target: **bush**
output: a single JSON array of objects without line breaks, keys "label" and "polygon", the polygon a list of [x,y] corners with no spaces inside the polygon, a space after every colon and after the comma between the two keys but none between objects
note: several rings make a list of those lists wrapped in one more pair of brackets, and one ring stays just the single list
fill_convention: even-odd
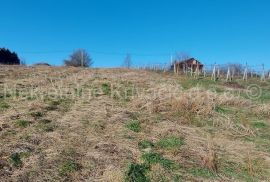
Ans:
[{"label": "bush", "polygon": [[20,167],[22,164],[21,157],[19,153],[15,153],[10,156],[10,161],[12,165],[16,167]]},{"label": "bush", "polygon": [[134,163],[130,164],[126,173],[126,180],[124,181],[129,182],[150,182],[150,180],[146,175],[146,174],[149,170],[149,167],[143,164],[139,164]]}]

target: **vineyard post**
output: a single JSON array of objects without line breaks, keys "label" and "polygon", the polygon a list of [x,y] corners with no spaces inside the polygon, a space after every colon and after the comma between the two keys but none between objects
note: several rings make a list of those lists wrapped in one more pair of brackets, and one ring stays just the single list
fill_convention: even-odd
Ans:
[{"label": "vineyard post", "polygon": [[262,70],[261,81],[265,81],[265,75],[264,64],[262,64]]},{"label": "vineyard post", "polygon": [[245,70],[244,71],[243,80],[247,81],[248,77],[248,67],[246,62]]},{"label": "vineyard post", "polygon": [[217,81],[216,80],[216,63],[215,63],[213,68],[211,80]]},{"label": "vineyard post", "polygon": [[232,81],[231,71],[230,70],[230,66],[228,66],[227,76],[226,81],[229,82],[227,81]]}]

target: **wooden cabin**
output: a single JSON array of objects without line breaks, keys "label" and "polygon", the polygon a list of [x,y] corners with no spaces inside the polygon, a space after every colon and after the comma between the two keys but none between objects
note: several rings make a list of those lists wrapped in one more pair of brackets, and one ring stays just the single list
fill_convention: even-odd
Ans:
[{"label": "wooden cabin", "polygon": [[194,58],[192,58],[182,61],[175,61],[175,62],[171,67],[172,70],[176,70],[178,72],[184,72],[191,71],[195,72],[197,70],[200,72],[202,72],[204,65],[199,61]]}]

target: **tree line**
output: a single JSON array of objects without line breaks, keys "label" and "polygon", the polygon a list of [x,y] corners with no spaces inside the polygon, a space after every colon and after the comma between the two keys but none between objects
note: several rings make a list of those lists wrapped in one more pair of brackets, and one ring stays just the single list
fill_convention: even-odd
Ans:
[{"label": "tree line", "polygon": [[0,48],[0,64],[13,65],[20,65],[21,63],[21,62],[17,54],[18,53],[12,52],[8,49],[4,48]]},{"label": "tree line", "polygon": [[[76,50],[70,55],[68,59],[63,60],[63,64],[66,66],[83,67],[91,67],[93,64],[94,63],[92,58],[88,52],[86,50],[82,49],[77,49],[79,50]],[[16,52],[13,52],[8,49],[4,48],[0,48],[0,64],[7,65],[21,65],[26,63],[20,59]],[[130,54],[127,54],[123,62],[123,65],[121,66],[128,68],[128,69],[132,67],[132,63],[131,56]],[[40,62],[35,64],[36,65],[40,65],[49,66],[51,65],[45,62]]]}]

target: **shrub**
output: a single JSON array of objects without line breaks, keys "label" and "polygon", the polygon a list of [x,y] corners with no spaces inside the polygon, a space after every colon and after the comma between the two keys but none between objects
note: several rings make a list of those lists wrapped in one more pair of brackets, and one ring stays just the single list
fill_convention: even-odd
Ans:
[{"label": "shrub", "polygon": [[19,153],[15,153],[10,156],[10,161],[12,165],[16,167],[20,167],[22,164],[21,157]]},{"label": "shrub", "polygon": [[150,179],[146,176],[148,175],[146,175],[149,170],[149,167],[143,164],[139,164],[133,163],[128,166],[128,171],[127,169],[125,181],[128,182],[150,182]]}]

